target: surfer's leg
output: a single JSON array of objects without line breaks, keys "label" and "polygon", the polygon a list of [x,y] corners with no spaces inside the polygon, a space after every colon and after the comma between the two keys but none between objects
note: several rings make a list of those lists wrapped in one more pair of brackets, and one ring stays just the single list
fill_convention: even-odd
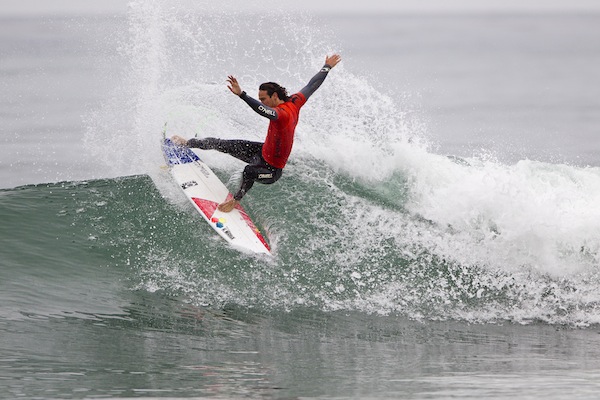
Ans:
[{"label": "surfer's leg", "polygon": [[215,138],[205,138],[203,139],[190,139],[187,143],[188,147],[199,148],[205,150],[216,150],[230,155],[247,163],[256,162],[257,156],[261,156],[263,143],[241,140],[227,140]]},{"label": "surfer's leg", "polygon": [[264,184],[271,184],[277,181],[282,176],[282,169],[275,168],[267,165],[247,165],[244,170],[243,173],[241,186],[238,192],[234,195],[234,199],[239,201],[253,186],[254,182],[258,182]]}]

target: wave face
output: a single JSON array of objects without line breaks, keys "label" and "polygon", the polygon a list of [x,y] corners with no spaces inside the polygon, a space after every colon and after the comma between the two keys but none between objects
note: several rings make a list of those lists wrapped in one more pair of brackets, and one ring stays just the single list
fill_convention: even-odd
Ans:
[{"label": "wave face", "polygon": [[[110,276],[121,276],[129,288],[184,297],[195,304],[216,307],[231,305],[262,309],[289,310],[308,307],[325,311],[349,310],[432,320],[458,319],[472,322],[511,321],[522,323],[543,321],[554,324],[586,325],[597,323],[597,252],[582,232],[589,222],[583,219],[571,242],[560,242],[563,230],[534,229],[531,223],[518,241],[516,235],[525,223],[506,225],[492,213],[467,220],[466,226],[443,224],[414,213],[413,185],[410,179],[392,178],[378,185],[365,184],[314,161],[304,160],[301,168],[297,162],[283,184],[255,192],[246,201],[257,222],[268,235],[275,250],[274,258],[249,256],[226,246],[179,195],[177,187],[159,192],[149,176],[22,187],[1,192],[0,211],[3,221],[3,235],[12,245],[3,247],[2,254],[8,276],[21,283],[24,276],[45,276],[43,292],[13,286],[6,295],[15,305],[15,313],[33,298],[37,306],[26,313],[34,315],[65,314],[115,314],[119,307],[110,303]],[[81,304],[81,284],[90,288],[89,304]],[[384,191],[394,185],[398,188],[393,197]],[[545,166],[556,172],[561,166]]]},{"label": "wave face", "polygon": [[[187,296],[197,304],[227,304],[288,310],[300,307],[401,315],[416,319],[454,319],[477,322],[502,321],[587,325],[599,322],[599,313],[600,169],[523,160],[509,166],[487,156],[462,159],[432,153],[427,143],[424,124],[410,107],[373,88],[368,78],[350,73],[351,56],[331,72],[330,76],[302,110],[294,150],[282,180],[271,186],[255,186],[244,201],[249,212],[266,233],[274,249],[274,258],[256,258],[228,249],[194,213],[163,169],[159,143],[165,121],[168,134],[263,140],[267,123],[229,93],[224,80],[229,73],[238,77],[243,88],[252,95],[261,82],[276,80],[293,92],[301,88],[322,65],[325,54],[342,50],[324,29],[316,29],[308,18],[267,12],[250,16],[222,10],[216,5],[176,5],[165,2],[131,2],[129,14],[129,37],[125,38],[121,49],[127,62],[119,89],[104,108],[88,119],[87,148],[112,168],[116,176],[141,174],[127,178],[20,188],[3,192],[0,202],[4,216],[13,214],[23,201],[34,207],[40,197],[63,192],[65,212],[40,209],[36,221],[52,216],[71,223],[45,227],[78,238],[73,245],[81,249],[93,246],[102,263],[129,271],[133,287]],[[225,155],[207,152],[201,155],[234,191],[243,165]]]}]

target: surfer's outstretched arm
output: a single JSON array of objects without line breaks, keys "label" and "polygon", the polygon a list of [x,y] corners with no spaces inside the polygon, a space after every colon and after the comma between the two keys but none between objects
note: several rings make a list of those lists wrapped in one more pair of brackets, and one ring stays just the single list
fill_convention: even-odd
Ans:
[{"label": "surfer's outstretched arm", "polygon": [[327,76],[330,70],[341,61],[341,56],[335,54],[332,56],[327,56],[326,59],[325,64],[319,72],[315,75],[313,77],[306,86],[302,89],[300,91],[305,97],[307,100],[321,85]]},{"label": "surfer's outstretched arm", "polygon": [[231,92],[238,96],[243,100],[256,112],[260,115],[271,120],[275,120],[278,118],[278,114],[276,110],[263,104],[263,103],[247,95],[245,91],[242,90],[237,80],[234,76],[230,75],[228,78],[228,87]]},{"label": "surfer's outstretched arm", "polygon": [[277,110],[265,105],[262,102],[247,95],[244,90],[239,97],[243,100],[256,112],[260,115],[269,119],[270,120],[277,120],[279,116]]}]

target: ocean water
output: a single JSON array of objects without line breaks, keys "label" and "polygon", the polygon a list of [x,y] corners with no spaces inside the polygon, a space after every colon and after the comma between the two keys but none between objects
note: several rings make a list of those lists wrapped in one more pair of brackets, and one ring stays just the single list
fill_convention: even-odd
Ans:
[{"label": "ocean water", "polygon": [[[238,13],[221,5],[166,2],[131,2],[126,16],[4,17],[0,26],[0,127],[0,399],[156,398],[362,398],[417,399],[446,398],[529,399],[596,398],[600,385],[600,162],[598,137],[600,122],[600,15],[519,14],[409,15],[289,15],[276,10],[258,14]],[[267,124],[227,91],[224,77],[233,73],[249,93],[265,80],[278,80],[293,91],[302,87],[334,50],[345,58],[303,109],[293,154],[281,180],[272,186],[255,186],[243,203],[274,249],[273,257],[247,255],[228,247],[196,214],[165,171],[159,144],[162,129],[185,136],[263,139]],[[244,164],[208,151],[202,156],[233,190]]]}]

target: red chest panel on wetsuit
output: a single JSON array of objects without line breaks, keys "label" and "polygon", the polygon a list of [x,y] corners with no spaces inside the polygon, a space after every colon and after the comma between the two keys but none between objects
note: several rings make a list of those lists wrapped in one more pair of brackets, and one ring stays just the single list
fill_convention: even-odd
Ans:
[{"label": "red chest panel on wetsuit", "polygon": [[266,139],[265,140],[262,151],[263,158],[271,165],[277,168],[284,168],[292,149],[295,129],[298,122],[300,108],[305,104],[306,100],[305,96],[301,93],[296,93],[290,97],[290,100],[276,107],[278,118],[270,122]]}]

